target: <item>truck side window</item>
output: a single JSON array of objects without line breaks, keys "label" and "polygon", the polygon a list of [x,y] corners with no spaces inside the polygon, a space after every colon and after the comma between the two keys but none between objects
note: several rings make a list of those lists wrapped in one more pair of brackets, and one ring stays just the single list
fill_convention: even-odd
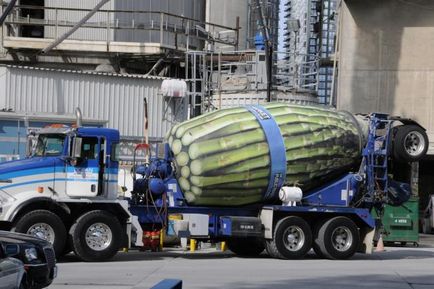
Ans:
[{"label": "truck side window", "polygon": [[98,154],[97,150],[98,146],[98,138],[90,137],[84,137],[82,141],[82,154],[84,158],[89,159],[96,159],[98,158]]},{"label": "truck side window", "polygon": [[112,162],[113,161],[118,162],[119,160],[119,155],[120,151],[119,153],[120,146],[119,148],[119,143],[113,143],[112,145],[110,158]]}]

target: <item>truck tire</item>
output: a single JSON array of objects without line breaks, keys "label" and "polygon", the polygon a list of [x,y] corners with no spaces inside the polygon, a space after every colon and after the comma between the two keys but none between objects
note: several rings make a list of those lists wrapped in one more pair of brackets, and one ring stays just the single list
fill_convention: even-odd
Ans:
[{"label": "truck tire", "polygon": [[393,153],[395,160],[402,162],[414,162],[418,161],[424,157],[428,149],[429,143],[427,135],[424,129],[419,126],[415,125],[401,125],[403,126],[396,127],[396,131],[393,142]]},{"label": "truck tire", "polygon": [[269,250],[274,255],[282,259],[298,259],[304,257],[311,248],[312,244],[312,234],[310,226],[303,218],[292,216],[280,220],[276,225],[274,231],[273,240],[268,243]]},{"label": "truck tire", "polygon": [[274,240],[266,240],[265,243],[266,250],[269,256],[273,258],[284,259],[285,259],[284,256],[283,256],[278,252],[276,247],[273,241]]},{"label": "truck tire", "polygon": [[237,255],[244,257],[254,257],[258,256],[264,251],[265,247],[264,242],[262,239],[256,238],[233,238],[227,240],[227,245],[229,249],[230,250]]},{"label": "truck tire", "polygon": [[48,241],[53,244],[53,247],[57,257],[61,256],[65,246],[66,240],[67,235],[65,226],[59,216],[49,211],[45,210],[36,210],[28,213],[23,216],[15,222],[12,231],[28,234]]},{"label": "truck tire", "polygon": [[75,223],[71,228],[70,232],[72,241],[73,249],[76,255],[84,261],[91,262],[105,261],[115,256],[119,249],[122,243],[122,228],[117,218],[112,214],[106,211],[99,210],[95,210],[86,213],[78,218]]},{"label": "truck tire", "polygon": [[325,258],[325,257],[316,241],[318,238],[318,236],[320,228],[324,225],[324,223],[328,221],[328,219],[324,219],[316,222],[313,229],[313,241],[314,239],[312,246],[313,249],[318,258],[322,259]]},{"label": "truck tire", "polygon": [[346,217],[335,217],[328,220],[323,224],[319,230],[317,238],[315,240],[315,246],[317,246],[323,256],[329,259],[347,259],[354,255],[359,247],[360,239],[358,228],[353,221]]}]

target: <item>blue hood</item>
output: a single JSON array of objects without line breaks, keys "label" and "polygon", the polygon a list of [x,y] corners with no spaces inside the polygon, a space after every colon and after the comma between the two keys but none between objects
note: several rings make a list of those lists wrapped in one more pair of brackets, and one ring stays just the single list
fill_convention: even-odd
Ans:
[{"label": "blue hood", "polygon": [[0,163],[0,179],[8,179],[25,175],[35,174],[46,173],[57,171],[61,168],[58,167],[64,167],[65,162],[58,157],[33,157],[31,158]]}]

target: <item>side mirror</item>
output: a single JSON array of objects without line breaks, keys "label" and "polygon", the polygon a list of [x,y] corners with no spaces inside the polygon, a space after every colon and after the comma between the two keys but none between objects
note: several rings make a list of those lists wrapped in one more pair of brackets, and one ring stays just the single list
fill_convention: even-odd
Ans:
[{"label": "side mirror", "polygon": [[31,138],[28,138],[26,146],[26,156],[29,157],[32,155],[33,142]]},{"label": "side mirror", "polygon": [[35,147],[36,147],[37,141],[37,137],[35,132],[34,131],[30,131],[27,138],[26,149],[26,156],[29,157],[33,155]]},{"label": "side mirror", "polygon": [[12,257],[18,255],[20,252],[20,247],[18,245],[14,244],[7,244],[4,249],[5,255],[7,257]]},{"label": "side mirror", "polygon": [[71,156],[73,159],[77,159],[82,157],[82,149],[81,151],[82,145],[82,138],[78,137],[75,137],[73,140]]}]

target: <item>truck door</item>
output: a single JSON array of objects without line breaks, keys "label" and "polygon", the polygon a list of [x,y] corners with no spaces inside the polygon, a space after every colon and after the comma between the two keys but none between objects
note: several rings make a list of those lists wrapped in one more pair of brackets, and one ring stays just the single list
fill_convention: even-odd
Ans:
[{"label": "truck door", "polygon": [[100,159],[101,145],[99,139],[96,137],[83,137],[82,140],[81,147],[82,157],[78,159],[76,165],[69,164],[67,165],[66,188],[66,195],[73,197],[94,197],[98,195],[99,190],[101,190],[100,169]]}]

